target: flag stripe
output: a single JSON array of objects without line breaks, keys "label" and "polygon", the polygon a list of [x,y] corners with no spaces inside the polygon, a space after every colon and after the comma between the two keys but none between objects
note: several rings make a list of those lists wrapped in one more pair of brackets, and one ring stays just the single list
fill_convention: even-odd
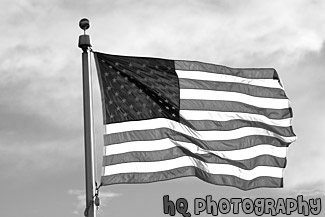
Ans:
[{"label": "flag stripe", "polygon": [[[277,134],[281,136],[290,137],[294,137],[295,135],[292,131],[292,127],[281,127],[269,125],[259,122],[250,121],[242,120],[220,121],[201,120],[197,121],[198,120],[190,121],[192,120],[187,121],[186,119],[186,123],[184,120],[184,125],[185,124],[190,127],[199,131],[230,131],[235,130],[246,127],[250,127],[264,129]],[[181,119],[180,123],[183,123],[183,119]]]},{"label": "flag stripe", "polygon": [[236,139],[247,136],[254,135],[261,135],[273,137],[277,138],[285,142],[291,142],[295,140],[295,136],[288,137],[279,135],[275,133],[261,128],[249,127],[243,127],[238,129],[226,131],[218,131],[214,130],[208,131],[198,131],[191,128],[181,123],[171,120],[163,118],[158,118],[154,119],[145,120],[137,121],[131,121],[127,122],[115,123],[109,125],[105,125],[105,134],[121,133],[127,131],[144,130],[160,128],[167,128],[191,137],[195,139],[203,140],[207,141],[216,140],[227,140]]},{"label": "flag stripe", "polygon": [[184,79],[179,79],[180,88],[183,89],[200,89],[211,90],[224,91],[237,92],[247,94],[252,96],[261,97],[273,98],[286,99],[287,97],[283,89],[275,88],[269,88],[251,85],[250,84],[234,83],[225,82],[213,81],[204,81],[200,80]]},{"label": "flag stripe", "polygon": [[292,116],[292,112],[291,108],[280,109],[260,108],[246,104],[238,102],[225,101],[219,100],[221,101],[202,100],[186,99],[182,99],[180,102],[180,106],[181,110],[206,110],[210,111],[231,112],[247,113],[254,114],[258,114],[263,115],[271,119],[282,119],[291,118]]},{"label": "flag stripe", "polygon": [[271,68],[257,68],[259,69],[253,68],[232,68],[224,66],[207,63],[200,62],[194,61],[190,61],[174,60],[176,72],[177,70],[194,71],[207,72],[220,74],[236,76],[245,78],[258,79],[279,79],[276,70]]},{"label": "flag stripe", "polygon": [[[217,151],[205,149],[202,148],[193,143],[174,140],[169,138],[162,139],[145,141],[132,141],[116,144],[105,146],[104,151],[105,156],[121,154],[131,152],[151,152],[163,150],[167,150],[176,147],[180,147],[184,149],[188,150],[192,153],[201,155],[206,154],[212,154],[228,160],[244,160],[253,158],[262,155],[270,155],[281,158],[285,158],[287,149],[286,147],[274,147],[276,146],[262,144],[255,146],[247,148],[233,150],[227,151]],[[156,144],[152,145],[153,141]]]},{"label": "flag stripe", "polygon": [[245,113],[233,112],[226,112],[202,110],[180,110],[180,115],[187,120],[211,120],[215,121],[224,122],[234,120],[238,120],[258,122],[262,122],[262,123],[274,126],[283,127],[289,127],[291,126],[292,118],[280,119],[272,119],[262,115],[256,114]]},{"label": "flag stripe", "polygon": [[244,180],[235,176],[227,175],[214,175],[201,170],[201,169],[194,167],[182,167],[180,168],[174,169],[166,171],[155,172],[151,173],[128,173],[106,176],[102,176],[101,182],[107,185],[115,184],[146,183],[169,180],[183,177],[187,177],[194,176],[206,182],[217,185],[232,186],[244,190],[248,190],[261,187],[271,187],[269,188],[282,187],[283,185],[283,178],[268,177],[266,176],[262,177],[258,177],[252,180]]},{"label": "flag stripe", "polygon": [[187,167],[192,166],[200,169],[210,174],[229,175],[235,176],[245,180],[251,180],[263,176],[267,176],[279,178],[282,178],[283,174],[283,169],[278,167],[262,166],[258,166],[251,170],[246,170],[232,165],[226,164],[205,163],[205,162],[189,156],[183,156],[173,159],[165,160],[161,161],[149,162],[133,162],[117,164],[104,167],[104,176],[111,175],[126,173],[148,173],[171,170],[182,167]]},{"label": "flag stripe", "polygon": [[180,157],[185,156],[189,156],[207,163],[226,164],[233,165],[239,168],[247,170],[251,170],[259,166],[270,166],[284,168],[286,164],[285,158],[280,158],[268,155],[262,155],[251,159],[241,160],[236,160],[236,161],[225,159],[215,155],[209,154],[199,155],[195,155],[185,149],[185,150],[180,147],[175,147],[170,149],[151,152],[132,152],[121,154],[105,156],[104,155],[103,166],[108,166],[113,165],[130,162],[153,162],[158,161],[169,160]]},{"label": "flag stripe", "polygon": [[260,145],[271,145],[275,147],[288,147],[290,143],[287,143],[277,138],[272,137],[268,136],[255,135],[251,136],[246,136],[238,139],[228,140],[224,140],[204,141],[192,138],[192,137],[179,133],[167,128],[157,128],[159,129],[144,130],[140,130],[124,132],[114,134],[104,135],[104,142],[105,146],[110,146],[116,144],[134,141],[147,141],[164,139],[169,138],[176,141],[187,142],[192,143],[201,148],[209,150],[222,151],[227,151],[252,147]]},{"label": "flag stripe", "polygon": [[217,73],[213,73],[198,71],[186,71],[176,70],[177,76],[181,79],[185,79],[183,78],[189,79],[205,81],[214,81],[221,82],[238,83],[247,84],[264,87],[275,88],[284,89],[281,85],[278,80],[268,79],[251,79],[230,75],[226,75]]},{"label": "flag stripe", "polygon": [[286,109],[285,108],[290,108],[288,99],[265,98],[260,97],[256,97],[245,94],[232,92],[222,91],[205,90],[191,89],[180,89],[180,99],[182,99],[208,100],[217,101],[222,100],[240,102],[261,108]]}]

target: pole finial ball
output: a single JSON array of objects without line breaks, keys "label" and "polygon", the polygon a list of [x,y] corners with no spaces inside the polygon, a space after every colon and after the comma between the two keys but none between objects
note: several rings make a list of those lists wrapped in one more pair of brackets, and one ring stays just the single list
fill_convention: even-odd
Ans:
[{"label": "pole finial ball", "polygon": [[81,19],[79,23],[79,27],[85,31],[86,30],[90,27],[90,24],[88,19],[84,18],[82,19]]}]

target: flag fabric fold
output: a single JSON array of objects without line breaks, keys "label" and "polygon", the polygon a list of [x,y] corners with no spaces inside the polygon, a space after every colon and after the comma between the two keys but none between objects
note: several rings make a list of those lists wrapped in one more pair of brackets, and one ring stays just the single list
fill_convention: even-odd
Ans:
[{"label": "flag fabric fold", "polygon": [[107,185],[123,183],[147,183],[168,180],[183,177],[194,176],[211,184],[231,186],[244,190],[262,187],[283,187],[283,171],[286,165],[286,155],[288,146],[297,139],[292,128],[292,109],[278,75],[274,69],[236,69],[223,66],[193,61],[180,61],[154,58],[119,56],[94,52],[102,98],[104,126],[104,147],[102,184]]}]

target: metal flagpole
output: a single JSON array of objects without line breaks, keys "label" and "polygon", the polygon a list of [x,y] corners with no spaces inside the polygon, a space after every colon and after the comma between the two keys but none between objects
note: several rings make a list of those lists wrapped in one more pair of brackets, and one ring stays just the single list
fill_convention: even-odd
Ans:
[{"label": "metal flagpole", "polygon": [[83,98],[84,120],[84,132],[85,154],[85,170],[86,192],[86,208],[84,213],[86,217],[95,217],[96,213],[94,205],[95,185],[94,165],[93,150],[93,130],[92,107],[91,79],[89,71],[88,56],[88,48],[91,47],[89,35],[86,35],[86,30],[90,27],[89,20],[84,18],[80,20],[79,24],[80,28],[84,30],[84,34],[79,36],[79,41],[78,46],[83,50],[82,57],[83,84]]}]

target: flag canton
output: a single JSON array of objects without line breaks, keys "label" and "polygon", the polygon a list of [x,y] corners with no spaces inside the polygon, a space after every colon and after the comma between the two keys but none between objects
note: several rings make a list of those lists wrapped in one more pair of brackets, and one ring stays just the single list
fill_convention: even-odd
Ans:
[{"label": "flag canton", "polygon": [[160,59],[136,57],[130,57],[116,56],[96,53],[98,60],[98,64],[100,68],[100,76],[103,93],[104,107],[104,124],[128,121],[142,120],[156,118],[166,118],[179,121],[179,84],[173,61]]}]

